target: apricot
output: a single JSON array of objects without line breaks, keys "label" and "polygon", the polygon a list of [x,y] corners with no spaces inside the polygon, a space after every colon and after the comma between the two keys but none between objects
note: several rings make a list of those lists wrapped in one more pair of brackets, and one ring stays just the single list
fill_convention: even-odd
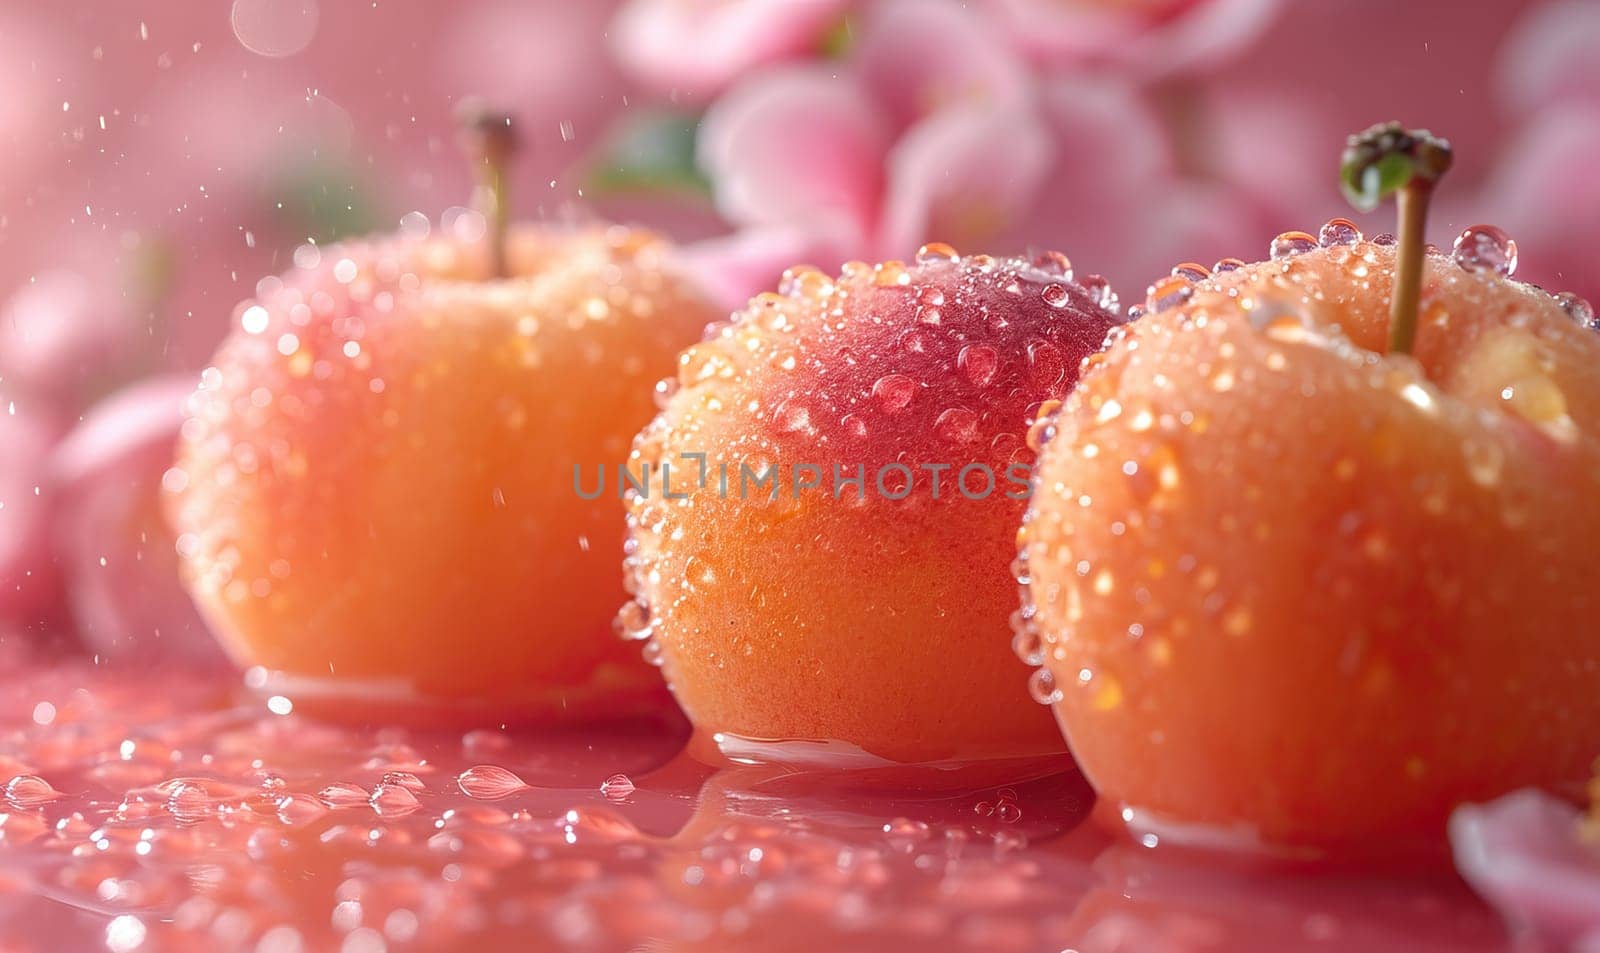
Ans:
[{"label": "apricot", "polygon": [[[177,466],[166,480],[190,590],[233,658],[280,675],[302,695],[468,705],[485,715],[616,712],[661,695],[660,677],[612,637],[609,624],[622,594],[617,567],[625,520],[615,499],[583,500],[573,492],[573,467],[624,461],[631,436],[653,411],[650,386],[715,313],[694,287],[664,266],[664,243],[621,227],[562,229],[514,229],[499,254],[483,239],[401,237],[297,252],[303,267],[260,283],[191,399]],[[494,277],[491,262],[503,256],[508,277]]]},{"label": "apricot", "polygon": [[959,256],[946,246],[926,246],[915,263],[847,264],[838,280],[802,267],[682,356],[663,411],[638,437],[630,467],[635,479],[654,473],[654,487],[629,489],[629,570],[634,596],[618,618],[624,635],[644,640],[697,729],[698,743],[740,760],[808,762],[840,767],[986,762],[1059,755],[1063,745],[1048,716],[1026,696],[1025,675],[1005,647],[1006,621],[1015,608],[1011,545],[1034,455],[1023,439],[1039,404],[1065,396],[1078,364],[1119,320],[1101,279],[1075,283],[1067,259],[1050,253],[1033,261]]},{"label": "apricot", "polygon": [[1072,751],[1107,805],[1135,823],[1294,848],[1362,851],[1408,838],[1439,845],[1452,807],[1526,786],[1579,786],[1600,747],[1600,567],[1590,553],[1600,528],[1600,343],[1581,304],[1508,278],[1516,251],[1492,230],[1470,230],[1456,258],[1429,251],[1421,268],[1419,319],[1412,354],[1385,350],[1397,248],[1364,240],[1349,222],[1331,222],[1319,243],[1301,232],[1279,237],[1272,261],[1185,269],[1152,289],[1149,315],[1120,329],[1046,428],[1035,494],[1020,539],[1029,577],[1022,642],[1037,663]]}]

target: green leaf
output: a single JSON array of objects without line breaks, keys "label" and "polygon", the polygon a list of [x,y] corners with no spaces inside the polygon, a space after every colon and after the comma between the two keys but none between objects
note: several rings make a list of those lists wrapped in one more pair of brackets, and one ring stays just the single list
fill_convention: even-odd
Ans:
[{"label": "green leaf", "polygon": [[710,184],[696,164],[697,117],[680,113],[660,111],[642,111],[624,119],[613,127],[587,177],[586,190],[597,195],[630,191],[685,191],[709,193]]}]

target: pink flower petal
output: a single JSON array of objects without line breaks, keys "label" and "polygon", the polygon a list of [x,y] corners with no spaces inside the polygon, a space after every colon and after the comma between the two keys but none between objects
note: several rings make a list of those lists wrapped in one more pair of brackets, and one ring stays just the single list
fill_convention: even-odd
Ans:
[{"label": "pink flower petal", "polygon": [[1465,805],[1452,816],[1450,831],[1457,868],[1464,878],[1512,924],[1552,944],[1568,945],[1582,935],[1600,931],[1600,847],[1580,841],[1578,809],[1538,790],[1522,790],[1485,805]]},{"label": "pink flower petal", "polygon": [[810,52],[850,5],[850,0],[631,0],[619,11],[611,27],[614,52],[623,65],[642,81],[663,92],[674,92],[683,97],[704,98],[715,94],[752,68]]},{"label": "pink flower petal", "polygon": [[162,510],[162,479],[172,464],[185,402],[196,386],[192,375],[173,375],[140,382],[97,405],[57,448],[50,463],[62,503],[52,534],[67,581],[72,616],[85,643],[102,656],[154,658],[180,656],[220,661],[221,654],[180,583],[174,534],[168,529]]},{"label": "pink flower petal", "polygon": [[878,241],[878,257],[908,258],[925,241],[941,241],[974,252],[1010,229],[1028,213],[1050,167],[1054,146],[1046,131],[1029,112],[1021,110],[995,111],[983,106],[973,105],[943,110],[916,124],[897,142],[889,157],[889,191]]},{"label": "pink flower petal", "polygon": [[794,67],[762,73],[730,91],[707,111],[700,131],[699,162],[711,177],[718,209],[736,225],[782,225],[821,235],[848,247],[869,233],[878,211],[883,179],[882,162],[889,138],[883,121],[856,84],[818,67]]},{"label": "pink flower petal", "polygon": [[852,64],[897,127],[903,128],[942,108],[969,103],[980,103],[997,110],[1024,107],[1030,98],[1031,76],[992,23],[958,4],[925,0],[888,0],[871,8],[860,25],[858,38],[852,52]]},{"label": "pink flower petal", "polygon": [[110,275],[92,280],[74,271],[59,269],[46,272],[18,290],[0,312],[0,379],[51,400],[65,412],[75,413],[89,394],[128,361],[137,343],[137,323],[108,292],[115,293]]},{"label": "pink flower petal", "polygon": [[1501,48],[1497,72],[1500,94],[1505,103],[1516,113],[1532,112],[1561,100],[1580,100],[1600,104],[1600,60],[1594,53],[1600,46],[1600,6],[1588,0],[1570,0],[1539,6],[1525,13]]},{"label": "pink flower petal", "polygon": [[1193,70],[1216,62],[1255,39],[1281,3],[1277,0],[1149,0],[1120,4],[1050,0],[988,0],[1015,44],[1037,62],[1051,67],[1078,66],[1112,67],[1147,80],[1182,70]]},{"label": "pink flower petal", "polygon": [[731,235],[701,241],[680,247],[674,261],[698,280],[706,291],[729,312],[742,308],[756,293],[774,289],[785,269],[798,264],[809,264],[828,270],[836,269],[844,261],[841,252],[824,240],[798,229],[779,227],[749,228]]}]

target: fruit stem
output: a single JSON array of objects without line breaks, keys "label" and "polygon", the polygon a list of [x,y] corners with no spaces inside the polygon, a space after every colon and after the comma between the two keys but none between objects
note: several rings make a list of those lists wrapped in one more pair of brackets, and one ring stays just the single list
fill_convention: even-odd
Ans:
[{"label": "fruit stem", "polygon": [[510,212],[507,167],[517,148],[517,139],[510,115],[490,111],[475,102],[463,103],[460,111],[465,146],[473,165],[476,178],[472,204],[485,218],[488,228],[491,275],[502,280],[510,276],[507,255],[507,234]]},{"label": "fruit stem", "polygon": [[1391,300],[1389,350],[1394,353],[1410,353],[1417,331],[1422,269],[1426,253],[1425,232],[1428,207],[1435,186],[1452,164],[1453,155],[1449,143],[1424,130],[1411,131],[1394,122],[1377,125],[1349,138],[1341,166],[1341,182],[1347,199],[1358,209],[1369,212],[1390,194],[1396,194],[1398,227],[1395,276]]}]

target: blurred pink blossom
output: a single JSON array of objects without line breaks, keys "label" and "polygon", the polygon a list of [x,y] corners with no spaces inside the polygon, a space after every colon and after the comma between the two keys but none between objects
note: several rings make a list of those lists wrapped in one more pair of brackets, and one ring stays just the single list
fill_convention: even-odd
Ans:
[{"label": "blurred pink blossom", "polygon": [[117,393],[96,406],[54,451],[49,464],[61,505],[50,530],[66,583],[72,618],[84,643],[107,658],[221,658],[221,653],[180,584],[175,539],[164,518],[161,505],[162,481],[172,462],[185,402],[195,389],[195,378],[187,374],[148,379]]},{"label": "blurred pink blossom", "polygon": [[49,415],[34,413],[0,396],[0,617],[9,622],[28,624],[42,613],[48,614],[59,595],[57,569],[49,547],[49,529],[58,504],[47,473],[47,456],[61,429]]},{"label": "blurred pink blossom", "polygon": [[0,378],[13,388],[47,400],[65,413],[76,413],[97,390],[114,383],[115,375],[132,361],[132,352],[145,342],[139,340],[139,326],[112,280],[92,279],[76,271],[60,268],[45,272],[17,291],[0,311]]},{"label": "blurred pink blossom", "polygon": [[817,52],[824,36],[852,5],[853,0],[628,0],[611,25],[612,47],[618,59],[631,74],[658,92],[688,99],[702,99],[716,94],[740,76],[755,67]]},{"label": "blurred pink blossom", "polygon": [[1223,60],[1256,38],[1281,3],[1277,0],[1136,0],[1111,4],[1096,0],[986,0],[982,5],[993,13],[1017,47],[1043,67],[1094,70],[1114,69],[1135,79],[1152,80],[1183,71],[1194,72]]},{"label": "blurred pink blossom", "polygon": [[1081,272],[1110,276],[1128,303],[1142,299],[1145,285],[1178,263],[1204,255],[1234,255],[1261,225],[1254,201],[1225,184],[1184,180],[1176,166],[1164,124],[1132,87],[1114,80],[1034,76],[1021,64],[992,25],[955,3],[890,0],[865,12],[851,57],[838,64],[778,67],[760,72],[736,85],[711,106],[701,127],[700,162],[711,179],[718,208],[739,231],[687,250],[690,260],[732,305],[774,283],[784,266],[805,262],[831,269],[847,258],[907,258],[925,241],[941,241],[970,252],[1010,253],[1052,248],[1078,258]]},{"label": "blurred pink blossom", "polygon": [[1600,107],[1600,58],[1594,54],[1600,46],[1600,5],[1589,0],[1562,0],[1537,7],[1525,14],[1505,41],[1498,56],[1497,77],[1501,99],[1514,115],[1526,115],[1560,101],[1584,101]]},{"label": "blurred pink blossom", "polygon": [[1600,845],[1581,841],[1580,812],[1568,803],[1531,788],[1513,793],[1488,804],[1463,806],[1455,812],[1449,827],[1456,865],[1462,876],[1522,934],[1552,948],[1590,950],[1600,948]]}]

